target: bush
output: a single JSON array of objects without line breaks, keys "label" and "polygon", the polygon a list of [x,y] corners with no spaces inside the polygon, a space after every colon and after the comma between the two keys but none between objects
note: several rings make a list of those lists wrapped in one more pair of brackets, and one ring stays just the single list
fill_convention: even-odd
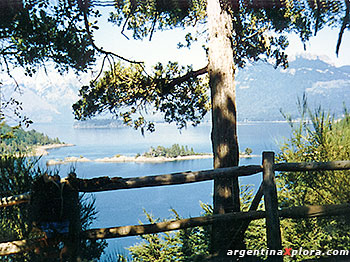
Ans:
[{"label": "bush", "polygon": [[[337,160],[350,160],[350,117],[346,110],[343,118],[339,120],[334,120],[330,114],[325,112],[320,108],[313,111],[308,108],[305,99],[300,105],[301,120],[297,124],[290,122],[293,131],[291,138],[284,143],[281,147],[281,151],[277,158],[281,162],[307,162],[314,161],[319,162]],[[278,175],[279,191],[279,199],[280,207],[311,205],[322,205],[348,203],[350,196],[350,171],[318,171],[316,172],[283,172]],[[319,249],[323,251],[331,249],[350,249],[350,237],[348,233],[350,229],[350,225],[349,220],[344,217],[328,218],[301,219],[295,220],[291,219],[282,221],[283,242],[283,246],[295,249],[301,248],[312,250]],[[305,259],[305,257],[294,257],[295,262]]]},{"label": "bush", "polygon": [[[197,227],[168,232],[140,236],[141,242],[129,248],[133,261],[140,262],[154,262],[173,261],[200,262],[205,260],[205,258],[209,256],[211,247],[211,226],[207,226],[203,227]],[[248,211],[251,202],[253,198],[253,188],[249,185],[243,185],[241,188],[241,205],[242,211]],[[261,238],[255,238],[258,236],[265,233],[265,231],[257,231],[257,225],[262,224],[262,220],[259,222],[253,221],[250,226],[248,231],[250,232],[248,235],[252,241],[248,243],[248,247],[254,247],[256,243],[261,242]],[[213,215],[213,210],[212,205],[200,203],[203,210],[202,216]],[[145,211],[147,222],[152,223],[162,222],[167,220],[156,219],[151,215]],[[180,215],[173,209],[171,209],[174,219],[181,219]]]},{"label": "bush", "polygon": [[244,152],[246,155],[252,155],[250,154],[254,151],[250,148],[246,148]]},{"label": "bush", "polygon": [[[5,197],[30,192],[32,183],[36,177],[44,173],[38,166],[37,160],[31,158],[17,157],[9,154],[0,156],[0,197]],[[38,232],[32,230],[30,210],[28,203],[18,205],[2,208],[0,215],[0,241],[4,242],[23,239],[29,239],[38,236]],[[81,239],[80,249],[82,261],[98,261],[106,245],[105,240],[99,241]],[[95,209],[95,203],[94,198],[88,198],[81,196],[80,201],[80,208],[81,212],[80,217],[83,231],[87,229],[91,226],[92,221],[96,218],[97,213]],[[44,261],[42,257],[32,252],[0,257],[0,261],[15,262]],[[58,259],[50,258],[50,261],[61,261]],[[59,249],[55,245],[54,250]]]}]

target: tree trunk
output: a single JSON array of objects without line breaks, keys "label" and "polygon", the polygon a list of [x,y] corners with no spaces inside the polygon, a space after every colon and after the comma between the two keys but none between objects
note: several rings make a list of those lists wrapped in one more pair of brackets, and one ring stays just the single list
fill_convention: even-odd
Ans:
[{"label": "tree trunk", "polygon": [[[228,11],[220,4],[220,0],[207,0],[207,10],[209,38],[209,62],[208,69],[210,78],[210,82],[212,109],[212,147],[214,155],[214,168],[218,168],[229,167],[238,165],[239,159],[239,154],[237,138],[236,121],[235,88],[234,77],[235,69],[233,57],[232,38],[233,32],[232,19]],[[238,178],[219,178],[214,180],[214,214],[222,214],[240,210]],[[213,225],[212,242],[212,252],[218,254],[225,254],[230,247],[231,242],[237,226],[237,222],[219,223]]]}]

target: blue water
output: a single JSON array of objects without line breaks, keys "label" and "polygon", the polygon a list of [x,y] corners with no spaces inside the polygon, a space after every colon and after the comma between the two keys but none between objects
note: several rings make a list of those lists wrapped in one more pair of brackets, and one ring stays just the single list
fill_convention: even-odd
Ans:
[{"label": "blue water", "polygon": [[[111,129],[75,129],[70,125],[34,125],[32,127],[53,137],[59,137],[61,141],[74,144],[77,146],[50,150],[50,154],[41,159],[42,165],[49,159],[62,159],[68,156],[82,156],[92,159],[112,156],[117,154],[128,155],[133,155],[147,151],[150,146],[170,146],[176,143],[193,147],[196,152],[211,152],[210,133],[210,125],[202,125],[196,128],[190,127],[181,131],[177,130],[174,126],[164,124],[157,127],[156,132],[142,136],[140,132],[129,128]],[[174,208],[182,217],[192,217],[201,215],[200,201],[212,204],[212,190],[213,186],[212,181],[182,185],[102,192],[94,194],[96,198],[96,207],[99,212],[98,219],[92,224],[95,228],[138,224],[140,220],[146,222],[143,210],[152,213],[154,217],[171,218],[170,208]],[[212,159],[182,161],[161,163],[99,163],[95,162],[75,163],[51,167],[53,169],[58,170],[63,178],[73,167],[80,178],[89,178],[103,176],[109,176],[132,177],[148,175],[165,174],[183,171],[212,169]],[[289,137],[290,129],[286,123],[244,123],[238,125],[238,135],[241,152],[247,147],[252,148],[254,155],[260,155],[264,151],[278,151],[278,143],[282,142],[285,137]],[[137,237],[129,237],[120,239],[108,240],[109,246],[105,251],[121,250],[140,241]],[[261,174],[240,179],[240,184],[251,184],[256,187],[260,186]],[[240,165],[261,164],[261,157],[254,157],[249,159],[240,159]]]}]

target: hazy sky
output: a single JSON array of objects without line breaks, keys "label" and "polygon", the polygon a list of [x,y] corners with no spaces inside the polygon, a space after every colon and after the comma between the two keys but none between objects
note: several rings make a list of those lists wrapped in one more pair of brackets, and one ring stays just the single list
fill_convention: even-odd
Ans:
[{"label": "hazy sky", "polygon": [[[99,45],[103,46],[107,49],[112,50],[128,58],[144,61],[149,64],[154,64],[157,62],[178,61],[182,64],[193,64],[195,68],[199,68],[205,66],[207,62],[202,46],[204,39],[195,45],[189,50],[185,48],[177,49],[177,43],[184,40],[185,32],[179,29],[161,32],[155,32],[151,41],[146,40],[142,41],[132,39],[128,40],[120,33],[121,29],[110,24],[104,24],[100,31],[96,32],[96,40]],[[304,46],[297,35],[289,35],[290,45],[286,51],[292,60],[295,55],[319,56],[337,66],[350,65],[350,34],[349,30],[345,32],[340,50],[338,59],[335,54],[336,45],[339,31],[327,28],[322,30],[308,42],[306,44],[306,51],[304,51]],[[126,35],[131,36],[132,32],[125,31]]]},{"label": "hazy sky", "polygon": [[350,31],[348,30],[344,33],[341,46],[339,52],[339,57],[337,57],[335,53],[339,30],[334,30],[327,28],[320,31],[316,36],[312,37],[310,41],[306,43],[306,51],[303,50],[303,45],[297,35],[290,35],[290,45],[287,50],[288,54],[292,56],[297,54],[308,55],[316,55],[322,58],[327,59],[336,66],[350,65]]},{"label": "hazy sky", "polygon": [[[158,62],[166,63],[169,61],[176,61],[183,65],[193,65],[193,69],[199,69],[205,66],[207,63],[205,52],[202,46],[204,39],[194,44],[190,50],[186,48],[177,49],[177,42],[184,41],[186,32],[180,29],[172,30],[161,32],[155,32],[151,42],[146,39],[144,41],[134,40],[131,38],[132,32],[124,32],[130,37],[130,41],[121,34],[121,28],[114,26],[110,23],[105,22],[100,24],[100,30],[95,32],[96,44],[106,50],[115,52],[127,58],[145,62],[148,69]],[[76,75],[72,70],[67,74],[62,76],[57,73],[53,66],[47,66],[47,74],[42,70],[32,77],[23,77],[23,69],[19,68],[12,72],[19,84],[30,87],[39,96],[48,92],[52,92],[48,95],[53,99],[57,97],[64,101],[67,107],[70,108],[72,103],[78,101],[78,91],[81,86],[89,84],[90,80],[95,78],[101,66],[97,65],[93,71],[85,74]],[[336,66],[350,65],[350,31],[345,31],[338,59],[335,54],[335,50],[338,37],[339,30],[323,29],[306,44],[306,52],[298,36],[294,35],[289,35],[290,45],[287,50],[290,61],[297,55],[307,56],[312,58],[318,57],[331,63]],[[13,80],[2,74],[1,80],[5,84],[14,85]],[[50,91],[50,87],[55,87],[54,91]],[[106,9],[104,13],[108,13]]]},{"label": "hazy sky", "polygon": [[[202,46],[204,39],[194,44],[190,50],[186,48],[177,49],[177,43],[184,40],[186,32],[180,29],[172,30],[161,32],[155,32],[151,42],[147,39],[142,41],[138,40],[133,40],[130,36],[130,40],[126,39],[121,33],[121,28],[114,26],[110,23],[105,22],[100,24],[100,30],[95,32],[96,44],[106,50],[113,51],[129,59],[146,62],[147,68],[159,62],[167,63],[169,61],[177,61],[183,65],[193,65],[194,69],[198,69],[203,67],[208,63]],[[338,59],[335,54],[335,49],[338,36],[338,30],[332,30],[327,28],[322,30],[306,44],[307,48],[305,52],[303,46],[298,36],[294,35],[289,35],[290,45],[287,50],[290,60],[297,55],[313,57],[317,56],[337,66],[350,65],[350,34],[349,30],[345,32],[340,50]],[[48,75],[45,75],[43,72],[32,78],[23,78],[23,71],[18,72],[18,76],[19,82],[27,83],[35,80],[39,84],[48,81],[53,84],[64,81],[72,81],[72,78],[76,79],[80,79],[80,83],[87,84],[91,78],[95,76],[99,67],[98,65],[95,71],[78,77],[72,72],[63,77],[57,74],[53,68],[48,67]],[[131,36],[132,32],[125,31],[127,35]],[[108,13],[106,9],[104,13]]]}]

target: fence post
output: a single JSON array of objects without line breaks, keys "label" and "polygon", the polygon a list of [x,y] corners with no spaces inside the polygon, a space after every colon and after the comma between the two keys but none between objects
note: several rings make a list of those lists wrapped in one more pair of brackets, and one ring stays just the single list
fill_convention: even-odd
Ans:
[{"label": "fence post", "polygon": [[[277,252],[282,249],[281,238],[280,227],[278,211],[277,188],[276,187],[274,169],[274,152],[263,152],[263,187],[264,199],[266,214],[267,241],[267,246],[270,251],[274,250]],[[268,261],[277,262],[283,261],[283,256],[279,256],[271,256]]]},{"label": "fence post", "polygon": [[68,179],[65,183],[66,183],[66,189],[64,192],[66,199],[66,209],[69,213],[68,215],[70,223],[69,230],[68,240],[66,243],[68,250],[68,257],[69,255],[68,262],[77,262],[81,261],[79,254],[80,244],[80,233],[81,229],[80,216],[79,191],[75,188],[72,182],[75,179],[74,174],[70,173]]}]

